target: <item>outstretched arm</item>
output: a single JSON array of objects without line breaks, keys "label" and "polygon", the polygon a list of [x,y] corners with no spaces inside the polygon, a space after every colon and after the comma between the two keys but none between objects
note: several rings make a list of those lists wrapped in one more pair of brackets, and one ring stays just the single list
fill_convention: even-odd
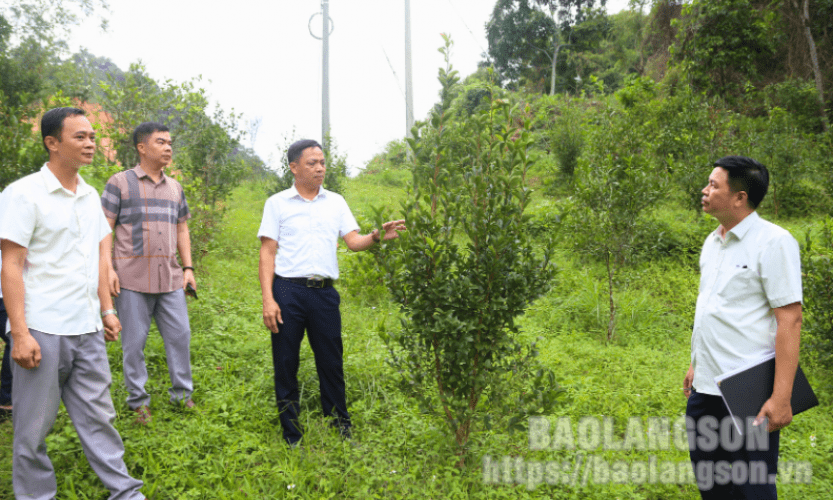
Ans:
[{"label": "outstretched arm", "polygon": [[[374,229],[369,235],[359,235],[357,231],[353,231],[345,235],[343,239],[349,249],[356,252],[365,250],[381,240],[379,229]],[[406,220],[397,220],[384,223],[382,228],[385,232],[384,240],[389,240],[394,239],[399,237],[399,231],[403,231],[407,229],[404,224]]]}]

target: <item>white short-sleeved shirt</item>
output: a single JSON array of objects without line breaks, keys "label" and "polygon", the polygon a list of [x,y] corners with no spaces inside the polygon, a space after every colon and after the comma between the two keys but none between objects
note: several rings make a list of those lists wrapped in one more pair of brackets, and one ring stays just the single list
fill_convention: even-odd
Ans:
[{"label": "white short-sleeved shirt", "polygon": [[335,193],[320,188],[317,196],[312,200],[304,199],[293,186],[270,197],[265,204],[262,221],[257,238],[266,237],[277,241],[278,249],[275,259],[275,273],[284,277],[309,277],[337,279],[339,275],[336,250],[338,238],[359,229],[358,225],[343,197]]},{"label": "white short-sleeved shirt", "polygon": [[0,237],[18,244],[28,249],[24,271],[25,309],[27,326],[31,329],[55,335],[79,335],[101,330],[100,303],[98,296],[99,274],[99,244],[111,231],[103,212],[98,193],[79,176],[76,194],[64,188],[45,164],[42,169],[13,183],[4,191],[0,208]]},{"label": "white short-sleeved shirt", "polygon": [[693,386],[702,394],[720,395],[714,380],[715,376],[759,360],[775,350],[776,321],[772,309],[803,301],[799,245],[788,231],[759,217],[754,211],[733,228],[722,238],[717,230],[707,237],[700,256],[701,277],[691,344],[691,360],[694,370]]}]

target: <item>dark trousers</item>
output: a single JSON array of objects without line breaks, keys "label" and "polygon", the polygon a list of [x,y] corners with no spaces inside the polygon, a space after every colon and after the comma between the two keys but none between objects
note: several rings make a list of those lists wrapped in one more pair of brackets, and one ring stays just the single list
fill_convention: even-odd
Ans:
[{"label": "dark trousers", "polygon": [[[735,442],[743,442],[736,451],[730,451],[738,445],[729,445],[734,439],[721,435],[720,425],[724,425],[724,419],[730,416],[721,396],[706,395],[693,391],[687,403],[686,416],[692,418],[695,424],[694,431],[689,433],[690,455],[697,482],[702,498],[719,500],[732,499],[776,500],[777,496],[775,481],[777,470],[780,431],[768,433],[768,444],[761,446],[750,445],[749,432],[755,432],[745,428],[743,437]],[[701,419],[713,417],[718,426],[716,432],[710,431]],[[702,437],[713,444],[698,445],[698,438]],[[731,431],[736,434],[736,430],[732,425]]]},{"label": "dark trousers", "polygon": [[351,425],[346,403],[343,370],[343,349],[341,335],[340,296],[334,287],[310,288],[274,277],[273,295],[281,310],[283,324],[279,324],[279,333],[271,335],[276,399],[285,441],[291,444],[301,439],[303,431],[299,421],[299,392],[297,379],[300,345],[306,330],[309,343],[314,355],[319,381],[322,408],[324,415],[333,417],[332,425],[338,427],[343,434],[348,433]]},{"label": "dark trousers", "polygon": [[7,406],[12,404],[11,394],[12,390],[11,355],[11,346],[7,332],[6,334],[7,313],[1,297],[0,300],[0,337],[5,343],[2,361],[2,365],[0,368],[0,406]]}]

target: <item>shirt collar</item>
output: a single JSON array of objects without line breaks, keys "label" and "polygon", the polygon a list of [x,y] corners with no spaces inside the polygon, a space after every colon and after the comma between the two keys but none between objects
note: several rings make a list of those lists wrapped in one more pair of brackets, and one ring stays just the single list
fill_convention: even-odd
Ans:
[{"label": "shirt collar", "polygon": [[727,237],[730,233],[735,235],[738,240],[742,240],[745,235],[751,228],[760,218],[756,211],[754,211],[746,217],[740,222],[727,232]]},{"label": "shirt collar", "polygon": [[[48,193],[53,193],[58,190],[64,190],[67,192],[55,175],[49,168],[47,161],[41,169],[41,174]],[[88,185],[80,175],[76,175],[78,184],[77,185],[75,194],[79,197],[84,196],[95,190],[92,187]]]},{"label": "shirt collar", "polygon": [[[746,216],[731,229],[726,232],[726,239],[732,233],[738,241],[742,240],[743,238],[749,231],[761,218],[757,211]],[[719,240],[720,238],[720,232],[718,227],[713,233],[715,238]]]},{"label": "shirt collar", "polygon": [[[146,177],[150,179],[148,175],[142,168],[140,164],[133,169],[139,179]],[[160,183],[166,181],[166,176],[164,170],[164,169],[161,172]]]},{"label": "shirt collar", "polygon": [[319,188],[318,194],[311,200],[306,200],[298,191],[294,183],[293,183],[291,187],[284,191],[285,195],[284,196],[288,199],[297,198],[303,201],[314,201],[320,198],[326,198],[327,193],[329,193],[323,186]]}]

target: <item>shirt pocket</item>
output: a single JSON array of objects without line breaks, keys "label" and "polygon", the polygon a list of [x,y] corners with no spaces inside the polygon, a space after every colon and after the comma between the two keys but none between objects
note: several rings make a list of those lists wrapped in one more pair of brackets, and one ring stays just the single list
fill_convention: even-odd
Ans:
[{"label": "shirt pocket", "polygon": [[760,292],[761,286],[760,279],[756,271],[747,267],[736,267],[720,279],[720,286],[717,293],[728,302],[741,302],[750,297]]}]

